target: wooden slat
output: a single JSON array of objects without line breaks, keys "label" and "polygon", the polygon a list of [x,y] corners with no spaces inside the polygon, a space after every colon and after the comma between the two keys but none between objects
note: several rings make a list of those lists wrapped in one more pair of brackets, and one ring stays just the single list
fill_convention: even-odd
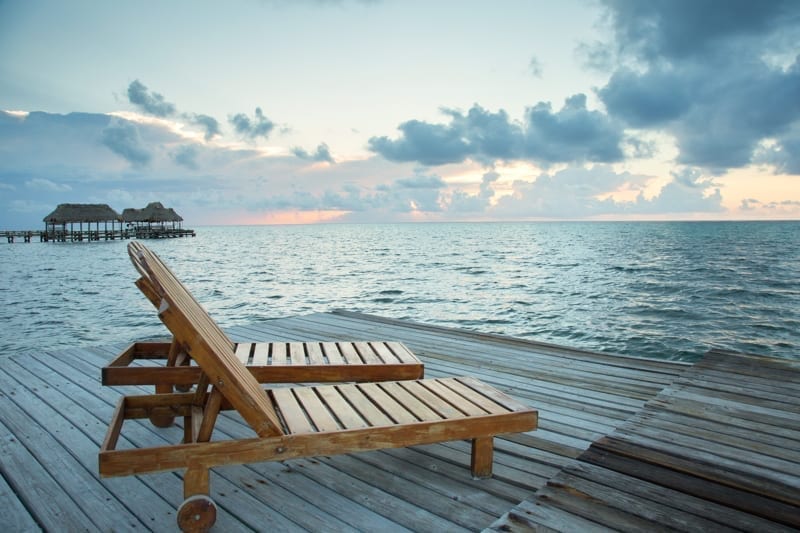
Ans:
[{"label": "wooden slat", "polygon": [[433,420],[442,419],[443,417],[437,413],[420,400],[411,394],[408,389],[404,388],[402,382],[388,382],[379,386],[388,394],[407,409],[412,412],[417,419],[422,420]]},{"label": "wooden slat", "polygon": [[454,393],[475,405],[480,406],[481,410],[493,414],[501,414],[509,411],[505,407],[495,402],[491,399],[477,392],[473,389],[464,385],[463,383],[455,379],[444,381],[441,383],[454,392]]},{"label": "wooden slat", "polygon": [[487,411],[481,407],[472,403],[459,395],[439,381],[433,380],[427,380],[420,383],[429,390],[449,404],[466,415],[471,416],[478,416],[487,414]]},{"label": "wooden slat", "polygon": [[289,350],[290,364],[294,366],[302,366],[306,364],[305,348],[304,343],[295,343],[289,343]]},{"label": "wooden slat", "polygon": [[298,387],[293,389],[294,394],[309,418],[310,418],[318,432],[330,432],[338,430],[340,426],[325,405],[316,394],[314,389],[310,387]]},{"label": "wooden slat", "polygon": [[265,366],[268,364],[269,356],[269,345],[265,343],[256,343],[254,351],[252,365],[257,366]]},{"label": "wooden slat", "polygon": [[271,364],[274,366],[288,365],[290,362],[288,344],[284,343],[272,343],[271,360]]},{"label": "wooden slat", "polygon": [[235,352],[236,356],[242,364],[247,365],[249,361],[252,348],[252,343],[241,343],[236,346]]},{"label": "wooden slat", "polygon": [[416,417],[407,409],[388,395],[377,383],[366,383],[357,386],[367,397],[397,424],[413,423],[418,421]]},{"label": "wooden slat", "polygon": [[294,434],[311,433],[315,431],[314,427],[308,418],[304,410],[290,389],[277,388],[279,389],[273,389],[270,393],[284,422],[290,433]]},{"label": "wooden slat", "polygon": [[382,363],[381,359],[377,355],[371,343],[367,342],[356,342],[353,343],[361,358],[365,364],[378,364]]},{"label": "wooden slat", "polygon": [[323,366],[326,364],[320,343],[312,342],[314,343],[305,343],[308,357],[308,365],[316,365]]},{"label": "wooden slat", "polygon": [[427,387],[423,386],[419,381],[408,381],[402,383],[402,386],[417,398],[439,414],[442,418],[449,419],[453,419],[463,417],[465,413],[446,402],[444,402]]},{"label": "wooden slat", "polygon": [[341,364],[345,363],[341,353],[337,344],[333,342],[323,342],[322,345],[323,350],[330,364]]},{"label": "wooden slat", "polygon": [[496,389],[488,386],[485,384],[471,377],[458,377],[457,380],[461,382],[472,390],[478,392],[484,396],[501,405],[510,411],[518,410],[525,407],[522,403],[516,400]]},{"label": "wooden slat", "polygon": [[344,429],[356,429],[370,426],[359,413],[348,402],[336,386],[330,386],[320,386],[315,389],[322,400],[335,415],[342,425]]},{"label": "wooden slat", "polygon": [[346,343],[339,343],[340,352],[345,361],[349,364],[363,364],[363,361],[356,350],[355,343],[348,342]]},{"label": "wooden slat", "polygon": [[400,362],[392,350],[387,346],[385,342],[372,342],[368,344],[370,344],[377,355],[381,362],[389,364],[396,364]]},{"label": "wooden slat", "polygon": [[411,351],[401,343],[395,341],[391,341],[386,343],[389,348],[395,355],[400,362],[405,363],[413,363],[417,362],[417,359]]},{"label": "wooden slat", "polygon": [[342,387],[338,389],[342,395],[364,419],[368,421],[370,426],[385,426],[393,423],[391,419],[368,398],[360,388],[356,387]]}]

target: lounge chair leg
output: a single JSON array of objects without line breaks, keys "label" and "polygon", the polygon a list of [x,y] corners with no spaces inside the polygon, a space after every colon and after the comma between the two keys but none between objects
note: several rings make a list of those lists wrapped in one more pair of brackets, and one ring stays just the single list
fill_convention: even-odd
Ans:
[{"label": "lounge chair leg", "polygon": [[216,506],[211,498],[206,495],[196,495],[186,499],[179,508],[177,514],[177,524],[181,531],[188,532],[200,532],[207,531],[212,527],[216,520]]},{"label": "lounge chair leg", "polygon": [[189,467],[184,474],[184,501],[178,509],[177,520],[179,528],[183,531],[206,531],[212,527],[216,520],[216,505],[209,496],[209,472],[208,468]]},{"label": "lounge chair leg", "polygon": [[483,437],[472,439],[471,466],[472,474],[474,478],[488,478],[492,476],[493,458],[493,437]]},{"label": "lounge chair leg", "polygon": [[175,417],[168,415],[150,415],[149,418],[150,422],[155,426],[161,428],[165,428],[170,427],[173,425]]},{"label": "lounge chair leg", "polygon": [[[149,418],[152,424],[157,427],[164,428],[172,426],[174,422],[174,417],[167,415],[150,415]],[[174,339],[170,346],[170,350],[168,356],[168,366],[174,366],[174,361],[180,348]],[[155,390],[156,394],[173,393],[173,384],[155,384]]]}]

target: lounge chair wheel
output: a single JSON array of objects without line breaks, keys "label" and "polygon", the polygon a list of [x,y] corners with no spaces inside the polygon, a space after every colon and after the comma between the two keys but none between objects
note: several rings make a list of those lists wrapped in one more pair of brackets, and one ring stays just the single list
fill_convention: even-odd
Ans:
[{"label": "lounge chair wheel", "polygon": [[170,415],[150,415],[149,418],[150,422],[155,426],[161,428],[165,428],[170,427],[174,424],[175,417]]},{"label": "lounge chair wheel", "polygon": [[186,499],[178,509],[177,516],[177,522],[181,531],[194,532],[207,531],[212,527],[216,520],[216,506],[212,499],[206,495],[195,495]]}]

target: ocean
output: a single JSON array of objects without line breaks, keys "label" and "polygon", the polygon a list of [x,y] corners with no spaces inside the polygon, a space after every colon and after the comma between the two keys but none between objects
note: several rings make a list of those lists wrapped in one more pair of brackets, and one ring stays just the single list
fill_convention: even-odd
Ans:
[{"label": "ocean", "polygon": [[[674,360],[695,360],[711,347],[800,360],[800,222],[543,222],[539,223],[458,223],[199,227],[195,238],[146,241],[168,264],[223,327],[339,309],[512,336],[611,353]],[[0,356],[28,350],[53,350],[166,336],[166,331],[149,303],[133,284],[137,276],[126,254],[126,241],[84,243],[0,243]]]}]

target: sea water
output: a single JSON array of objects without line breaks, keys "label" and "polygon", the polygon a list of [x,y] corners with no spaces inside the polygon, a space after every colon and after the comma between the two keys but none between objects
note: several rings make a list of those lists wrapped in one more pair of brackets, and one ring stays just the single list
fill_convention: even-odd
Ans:
[{"label": "sea water", "polygon": [[[463,223],[200,227],[195,238],[147,241],[223,327],[342,308],[431,324],[513,336],[603,352],[677,360],[694,360],[711,347],[789,358],[800,358],[800,222],[552,222],[548,223]],[[127,240],[85,243],[0,243],[0,356],[26,350],[55,350],[78,346],[138,340],[166,335],[153,309],[133,283],[137,275],[126,255]]]}]

